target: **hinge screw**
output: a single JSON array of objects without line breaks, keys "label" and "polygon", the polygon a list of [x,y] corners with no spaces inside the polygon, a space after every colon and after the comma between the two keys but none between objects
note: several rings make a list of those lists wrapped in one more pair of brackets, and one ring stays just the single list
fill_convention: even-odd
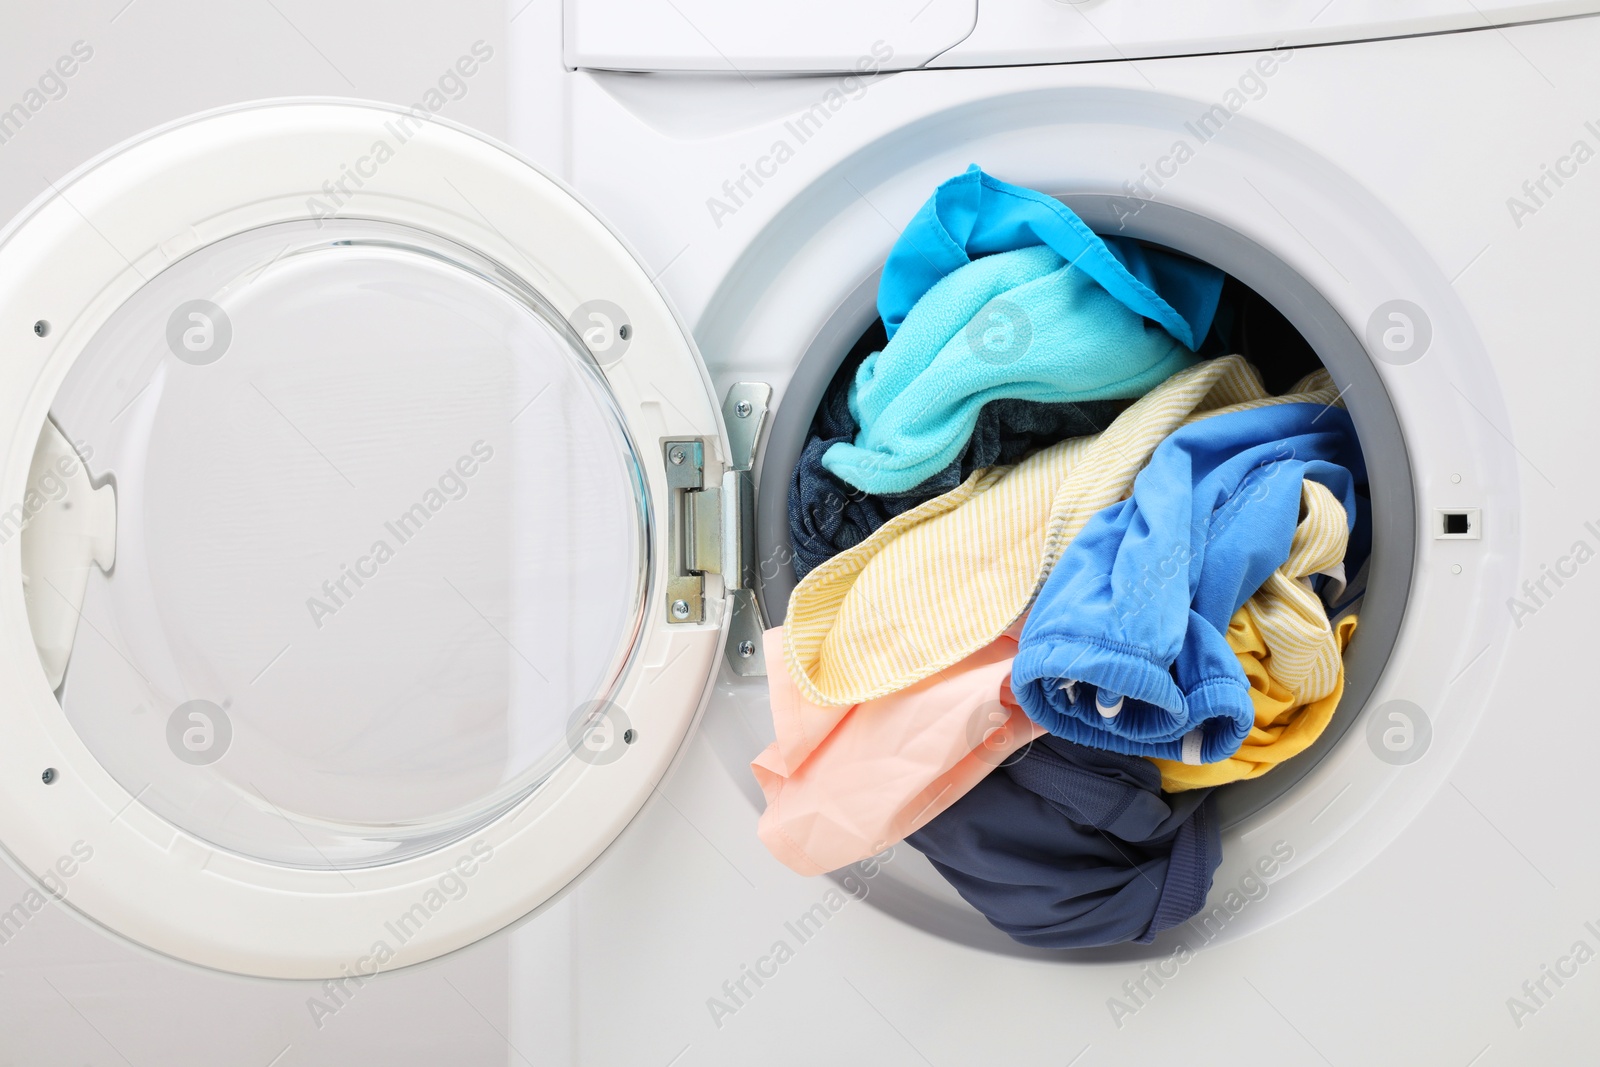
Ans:
[{"label": "hinge screw", "polygon": [[752,658],[755,652],[755,646],[753,641],[745,640],[740,642],[737,648],[738,653],[741,658]]},{"label": "hinge screw", "polygon": [[671,604],[671,613],[674,618],[680,620],[685,620],[689,618],[690,614],[690,607],[686,600],[678,599]]},{"label": "hinge screw", "polygon": [[753,413],[754,407],[750,400],[742,399],[736,402],[734,409],[736,416],[742,419],[747,418]]},{"label": "hinge screw", "polygon": [[675,465],[682,465],[686,459],[686,452],[680,447],[675,447],[669,451],[669,461]]}]

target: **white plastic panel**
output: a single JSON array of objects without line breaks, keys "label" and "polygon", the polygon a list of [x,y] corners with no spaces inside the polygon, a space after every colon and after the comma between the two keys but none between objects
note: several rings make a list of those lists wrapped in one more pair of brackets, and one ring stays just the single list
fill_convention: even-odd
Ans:
[{"label": "white plastic panel", "polygon": [[564,0],[565,60],[567,67],[637,71],[808,72],[870,72],[917,68],[963,39],[972,30],[978,14],[977,0],[877,0],[869,5],[850,0],[816,0],[803,4],[745,3],[740,0]]},{"label": "white plastic panel", "polygon": [[1476,3],[1470,0],[1285,0],[1257,0],[1228,4],[1198,4],[1181,0],[983,0],[975,30],[960,43],[931,61],[930,66],[960,67],[1113,60],[1261,49],[1280,44],[1299,46],[1448,32],[1600,12],[1597,0],[1504,0]]}]

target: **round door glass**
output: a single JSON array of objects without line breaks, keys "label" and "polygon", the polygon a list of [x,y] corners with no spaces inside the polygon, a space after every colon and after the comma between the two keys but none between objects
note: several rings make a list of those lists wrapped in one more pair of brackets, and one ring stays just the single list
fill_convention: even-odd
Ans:
[{"label": "round door glass", "polygon": [[539,277],[531,264],[499,265],[435,236],[387,223],[340,220],[267,226],[197,250],[149,280],[92,339],[57,394],[34,467],[45,497],[77,509],[50,511],[56,549],[23,546],[30,618],[65,713],[96,758],[138,801],[189,835],[273,864],[331,869],[394,862],[460,839],[518,803],[586,745],[581,726],[620,681],[640,630],[648,581],[648,507],[636,453],[602,374],[577,334],[521,277]]}]

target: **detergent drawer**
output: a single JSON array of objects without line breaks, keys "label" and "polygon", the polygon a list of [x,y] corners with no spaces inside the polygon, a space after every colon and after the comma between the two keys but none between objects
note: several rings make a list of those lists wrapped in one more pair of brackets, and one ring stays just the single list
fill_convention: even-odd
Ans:
[{"label": "detergent drawer", "polygon": [[976,0],[899,0],[863,5],[846,0],[823,0],[801,5],[746,4],[731,0],[566,0],[564,8],[564,56],[567,67],[627,71],[796,72],[841,73],[919,68],[969,35],[979,15]]}]

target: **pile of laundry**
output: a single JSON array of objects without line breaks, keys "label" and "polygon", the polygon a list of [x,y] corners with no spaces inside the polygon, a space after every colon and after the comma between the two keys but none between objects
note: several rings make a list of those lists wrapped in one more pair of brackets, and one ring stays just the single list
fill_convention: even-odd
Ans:
[{"label": "pile of laundry", "polygon": [[1214,788],[1265,774],[1310,746],[1330,722],[1343,692],[1343,654],[1354,630],[1370,536],[1365,467],[1352,424],[1325,370],[1282,318],[1215,268],[1126,238],[1098,236],[1055,198],[998,181],[975,167],[941,186],[908,225],[886,262],[878,299],[883,329],[853,351],[819,407],[790,488],[789,517],[798,576],[784,624],[765,634],[776,740],[751,764],[768,801],[758,832],[774,856],[803,875],[833,871],[905,839],[998,928],[1027,945],[1076,948],[1150,939],[1201,909],[1222,856]]}]

